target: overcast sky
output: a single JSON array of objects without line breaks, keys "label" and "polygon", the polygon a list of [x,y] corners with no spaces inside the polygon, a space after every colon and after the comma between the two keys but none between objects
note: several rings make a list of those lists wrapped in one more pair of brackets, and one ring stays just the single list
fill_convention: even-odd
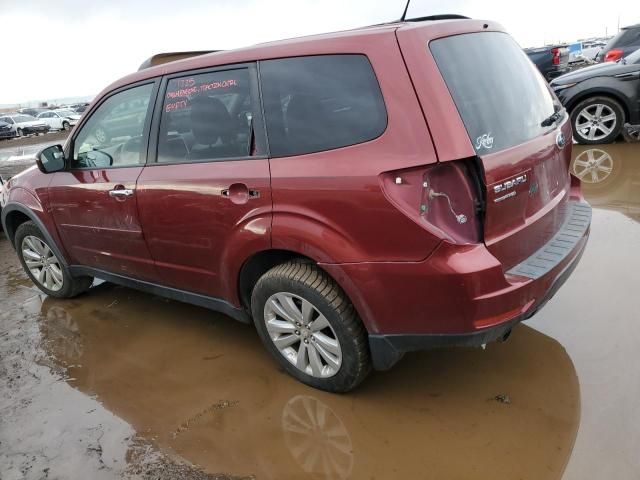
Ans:
[{"label": "overcast sky", "polygon": [[[112,81],[137,69],[141,62],[155,53],[170,51],[228,49],[270,40],[343,29],[398,19],[404,7],[405,0],[217,0],[113,0],[101,2],[94,0],[0,0],[0,30],[4,39],[0,80],[0,104],[10,104],[37,100],[96,94]],[[503,24],[523,47],[536,46],[546,43],[616,33],[619,16],[621,26],[640,22],[639,0],[577,1],[541,0],[525,2],[486,0],[456,0],[446,1],[412,0],[409,17],[440,13],[458,13],[477,18],[496,20]]]}]

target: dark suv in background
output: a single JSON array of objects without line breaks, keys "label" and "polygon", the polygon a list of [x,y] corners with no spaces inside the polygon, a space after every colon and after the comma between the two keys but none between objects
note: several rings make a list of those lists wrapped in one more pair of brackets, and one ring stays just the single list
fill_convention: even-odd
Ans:
[{"label": "dark suv in background", "polygon": [[545,47],[533,48],[528,48],[524,50],[527,55],[547,81],[551,80],[570,71],[569,62],[570,55],[569,48],[565,45],[550,45]]},{"label": "dark suv in background", "polygon": [[516,42],[497,23],[451,17],[393,23],[203,55],[142,70],[117,81],[100,94],[63,145],[50,147],[38,154],[38,167],[12,178],[1,220],[27,274],[48,295],[69,299],[89,289],[95,277],[217,310],[255,327],[268,352],[290,375],[314,387],[337,392],[352,389],[373,369],[388,369],[408,351],[447,346],[479,346],[508,336],[515,324],[534,315],[561,286],[578,262],[588,239],[591,209],[582,199],[578,180],[570,175],[571,129],[566,112]]},{"label": "dark suv in background", "polygon": [[621,59],[640,48],[640,24],[634,25],[622,28],[618,34],[614,36],[598,54],[595,59],[600,62],[614,62]]}]

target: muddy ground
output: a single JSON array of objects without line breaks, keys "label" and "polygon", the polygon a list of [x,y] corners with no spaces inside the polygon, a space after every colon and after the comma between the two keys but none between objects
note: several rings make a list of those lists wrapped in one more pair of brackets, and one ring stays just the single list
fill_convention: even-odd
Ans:
[{"label": "muddy ground", "polygon": [[584,192],[595,208],[590,243],[574,275],[538,316],[516,329],[508,342],[481,349],[448,349],[407,355],[391,372],[373,373],[361,387],[349,395],[332,395],[301,385],[281,371],[263,349],[253,328],[206,310],[101,282],[75,300],[61,301],[42,296],[26,279],[6,238],[0,235],[0,479],[150,478],[363,479],[418,478],[566,479],[639,478],[640,377],[639,373],[640,297],[636,293],[640,268],[640,147],[627,144],[576,150],[574,172],[584,178]]}]

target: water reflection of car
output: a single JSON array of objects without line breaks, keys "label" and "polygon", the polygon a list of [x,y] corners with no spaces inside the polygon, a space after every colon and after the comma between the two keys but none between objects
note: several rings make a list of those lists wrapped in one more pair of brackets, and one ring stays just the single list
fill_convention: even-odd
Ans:
[{"label": "water reflection of car", "polygon": [[77,123],[81,115],[69,109],[57,109],[59,110],[46,111],[39,114],[37,118],[47,124],[51,129],[60,130],[68,130]]},{"label": "water reflection of car", "polygon": [[12,127],[12,125],[6,122],[2,121],[0,121],[0,139],[12,138],[16,135]]},{"label": "water reflection of car", "polygon": [[637,145],[624,143],[618,143],[592,148],[576,147],[576,154],[571,167],[573,174],[582,180],[583,192],[586,198],[592,206],[620,211],[631,218],[640,221],[640,164],[637,160]]},{"label": "water reflection of car", "polygon": [[12,132],[19,137],[26,135],[42,133],[47,133],[51,128],[42,121],[31,116],[22,114],[10,114],[0,117],[0,122],[10,123]]},{"label": "water reflection of car", "polygon": [[553,80],[550,85],[562,103],[570,113],[574,139],[581,144],[598,144],[614,142],[625,123],[636,124],[640,123],[640,49],[616,63],[607,62],[587,67],[564,75]]}]

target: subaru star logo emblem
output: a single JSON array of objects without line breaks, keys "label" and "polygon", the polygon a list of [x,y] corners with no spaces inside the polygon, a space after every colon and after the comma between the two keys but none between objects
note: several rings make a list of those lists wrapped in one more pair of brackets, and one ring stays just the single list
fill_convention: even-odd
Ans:
[{"label": "subaru star logo emblem", "polygon": [[556,139],[556,143],[559,149],[563,149],[565,147],[566,143],[566,139],[563,133],[561,132],[557,135]]}]

